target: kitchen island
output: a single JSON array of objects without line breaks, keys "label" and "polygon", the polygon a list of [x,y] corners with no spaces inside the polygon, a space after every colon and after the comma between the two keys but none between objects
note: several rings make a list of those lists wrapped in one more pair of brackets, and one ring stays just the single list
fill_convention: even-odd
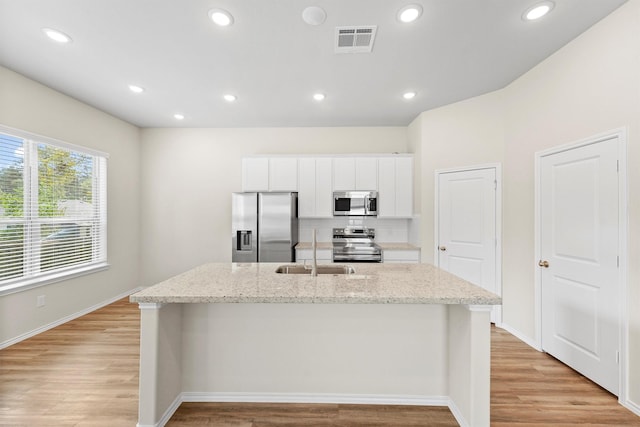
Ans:
[{"label": "kitchen island", "polygon": [[196,268],[132,295],[129,300],[139,303],[141,311],[140,400],[138,426],[160,426],[165,424],[182,401],[382,403],[448,406],[460,425],[489,426],[490,326],[490,307],[501,302],[499,297],[429,264],[353,264],[355,274],[331,275],[280,274],[275,272],[279,264],[251,264],[211,263]]}]

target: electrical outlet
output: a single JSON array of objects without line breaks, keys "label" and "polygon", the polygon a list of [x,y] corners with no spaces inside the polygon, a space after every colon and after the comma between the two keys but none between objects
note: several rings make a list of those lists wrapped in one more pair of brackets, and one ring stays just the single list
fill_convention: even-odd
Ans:
[{"label": "electrical outlet", "polygon": [[39,295],[41,296],[37,296],[37,307],[41,307],[45,306],[45,295]]}]

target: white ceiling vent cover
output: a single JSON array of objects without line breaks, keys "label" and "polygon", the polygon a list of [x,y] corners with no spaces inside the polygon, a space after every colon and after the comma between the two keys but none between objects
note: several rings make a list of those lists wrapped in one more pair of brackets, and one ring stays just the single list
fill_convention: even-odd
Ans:
[{"label": "white ceiling vent cover", "polygon": [[372,50],[377,28],[377,26],[351,26],[347,27],[336,27],[335,48],[335,53],[370,53]]}]

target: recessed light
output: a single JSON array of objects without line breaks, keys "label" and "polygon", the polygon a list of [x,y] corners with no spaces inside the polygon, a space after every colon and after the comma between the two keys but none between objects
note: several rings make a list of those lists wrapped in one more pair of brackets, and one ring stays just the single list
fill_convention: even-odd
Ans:
[{"label": "recessed light", "polygon": [[305,23],[315,26],[320,25],[324,23],[326,19],[326,12],[322,8],[315,6],[311,6],[304,9],[302,13],[302,17]]},{"label": "recessed light", "polygon": [[523,13],[522,18],[527,21],[536,20],[544,16],[550,12],[553,8],[555,4],[551,1],[544,1],[537,3],[529,8]]},{"label": "recessed light", "polygon": [[135,93],[140,93],[144,92],[144,88],[141,87],[136,85],[130,85],[128,86],[130,90],[131,91]]},{"label": "recessed light", "polygon": [[321,93],[316,93],[313,95],[313,99],[317,101],[322,101],[326,98],[325,94]]},{"label": "recessed light", "polygon": [[225,94],[223,97],[226,101],[231,102],[233,102],[237,100],[237,96],[236,96],[232,94]]},{"label": "recessed light", "polygon": [[221,9],[211,9],[209,12],[209,17],[216,25],[221,26],[227,26],[232,25],[234,21],[233,17],[230,13],[225,10]]},{"label": "recessed light", "polygon": [[43,32],[51,39],[59,43],[68,43],[72,41],[71,37],[64,33],[60,31],[48,28],[43,28]]},{"label": "recessed light", "polygon": [[177,120],[182,120],[186,117],[183,114],[177,113],[172,116]]},{"label": "recessed light", "polygon": [[417,92],[407,92],[403,94],[403,98],[407,100],[413,99],[417,94],[415,93]]},{"label": "recessed light", "polygon": [[422,6],[416,4],[412,4],[401,8],[398,12],[397,17],[401,22],[405,23],[409,23],[414,21],[420,17],[423,11]]}]

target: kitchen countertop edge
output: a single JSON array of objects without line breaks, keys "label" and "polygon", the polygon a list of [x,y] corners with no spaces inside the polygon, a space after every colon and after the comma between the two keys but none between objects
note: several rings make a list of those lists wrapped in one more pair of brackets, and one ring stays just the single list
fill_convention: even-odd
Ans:
[{"label": "kitchen countertop edge", "polygon": [[474,297],[466,298],[390,298],[367,298],[354,296],[344,297],[276,297],[272,298],[264,297],[222,297],[200,296],[136,296],[135,294],[130,296],[130,302],[135,303],[179,303],[183,304],[206,303],[245,304],[262,304],[266,303],[271,304],[420,304],[469,305],[497,305],[501,304],[501,298],[478,298]]},{"label": "kitchen countertop edge", "polygon": [[[409,243],[403,242],[375,242],[380,246],[382,250],[420,250],[420,247]],[[313,248],[311,242],[300,242],[296,244],[295,249],[304,250],[309,250]],[[331,250],[333,246],[332,242],[318,242],[317,245],[318,250]]]},{"label": "kitchen countertop edge", "polygon": [[500,305],[502,300],[499,296],[429,264],[357,264],[355,275],[321,275],[314,277],[307,275],[286,275],[275,273],[276,263],[258,264],[208,263],[132,294],[128,299],[135,303],[204,303],[339,304],[451,304],[474,305]]}]

